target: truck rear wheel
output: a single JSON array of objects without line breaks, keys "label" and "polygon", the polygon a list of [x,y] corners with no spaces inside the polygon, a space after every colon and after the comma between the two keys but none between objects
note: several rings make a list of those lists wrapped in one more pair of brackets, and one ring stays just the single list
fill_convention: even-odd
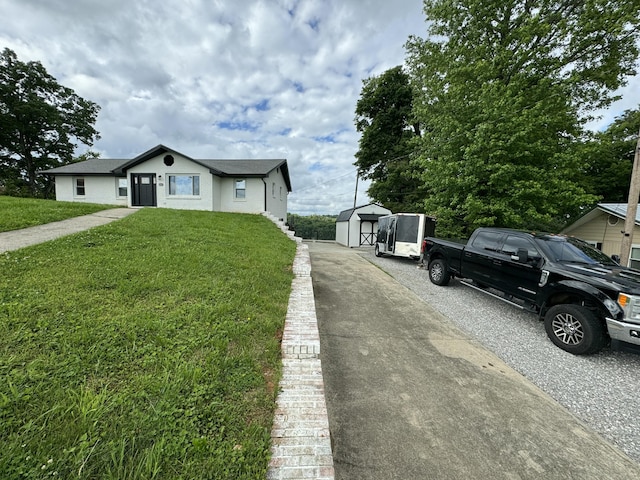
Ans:
[{"label": "truck rear wheel", "polygon": [[431,282],[436,285],[442,286],[446,286],[450,282],[451,275],[446,263],[443,259],[436,259],[429,263],[429,277]]},{"label": "truck rear wheel", "polygon": [[555,345],[564,350],[575,355],[590,354],[600,351],[606,344],[607,339],[603,325],[593,312],[587,308],[579,305],[564,304],[554,306],[545,314],[545,329],[549,338]]}]

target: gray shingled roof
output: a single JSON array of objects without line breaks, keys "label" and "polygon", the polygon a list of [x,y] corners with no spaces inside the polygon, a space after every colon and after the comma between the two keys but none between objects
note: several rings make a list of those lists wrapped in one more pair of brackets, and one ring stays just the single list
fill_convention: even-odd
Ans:
[{"label": "gray shingled roof", "polygon": [[123,159],[111,159],[93,158],[85,161],[74,163],[43,171],[40,173],[60,175],[114,175],[114,170],[118,169],[123,164],[129,160]]}]

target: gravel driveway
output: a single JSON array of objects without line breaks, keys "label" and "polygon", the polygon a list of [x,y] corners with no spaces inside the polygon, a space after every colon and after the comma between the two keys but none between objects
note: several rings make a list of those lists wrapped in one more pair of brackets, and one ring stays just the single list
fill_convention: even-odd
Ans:
[{"label": "gravel driveway", "polygon": [[555,399],[582,421],[640,463],[640,354],[617,351],[608,348],[597,354],[589,356],[574,356],[554,346],[546,335],[543,323],[538,321],[537,315],[526,312],[463,285],[456,278],[446,287],[438,287],[429,281],[427,269],[418,269],[416,261],[393,257],[375,257],[373,249],[366,248],[359,252],[361,256],[381,268],[461,328]]}]

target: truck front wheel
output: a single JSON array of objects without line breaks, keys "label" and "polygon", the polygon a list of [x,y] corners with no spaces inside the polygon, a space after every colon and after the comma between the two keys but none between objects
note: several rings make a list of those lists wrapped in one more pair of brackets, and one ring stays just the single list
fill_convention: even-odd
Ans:
[{"label": "truck front wheel", "polygon": [[564,350],[575,355],[590,354],[600,351],[605,345],[607,340],[604,327],[594,313],[586,307],[571,304],[555,305],[545,314],[545,329],[549,338],[555,345]]},{"label": "truck front wheel", "polygon": [[379,245],[377,242],[375,245],[374,252],[376,257],[381,257],[382,255],[382,253],[380,251]]},{"label": "truck front wheel", "polygon": [[429,263],[429,276],[430,280],[433,284],[441,286],[445,286],[449,283],[451,276],[445,261],[441,259],[436,259]]}]

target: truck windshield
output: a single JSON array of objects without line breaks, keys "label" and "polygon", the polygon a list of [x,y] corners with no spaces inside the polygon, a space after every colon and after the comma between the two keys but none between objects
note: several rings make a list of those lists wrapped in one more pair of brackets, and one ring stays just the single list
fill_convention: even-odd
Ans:
[{"label": "truck windshield", "polygon": [[543,244],[547,249],[551,257],[555,261],[570,263],[597,264],[612,266],[618,265],[609,257],[585,242],[575,238],[569,237],[543,236],[545,237],[538,237],[538,240],[543,240]]}]

